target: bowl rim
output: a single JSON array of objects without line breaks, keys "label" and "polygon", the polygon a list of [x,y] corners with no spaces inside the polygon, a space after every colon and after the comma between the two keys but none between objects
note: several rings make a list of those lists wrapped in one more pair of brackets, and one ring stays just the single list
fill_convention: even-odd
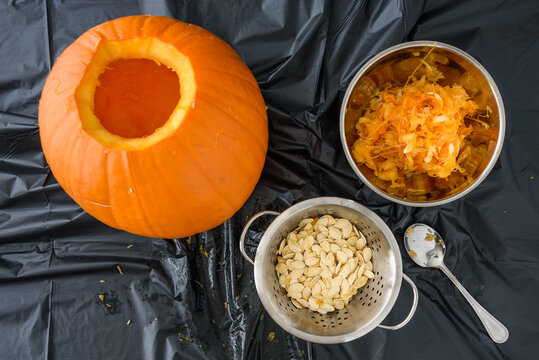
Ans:
[{"label": "bowl rim", "polygon": [[[423,40],[400,43],[380,52],[374,56],[359,69],[348,86],[341,105],[339,124],[341,141],[348,162],[359,179],[372,190],[379,195],[398,204],[415,207],[431,207],[446,204],[465,196],[478,186],[488,175],[494,166],[501,152],[504,140],[506,123],[505,112],[501,94],[493,79],[484,67],[474,58],[464,51],[454,46],[439,41]],[[388,194],[377,187],[368,180],[361,172],[355,162],[346,142],[345,126],[345,120],[346,108],[350,98],[352,91],[359,80],[377,61],[399,50],[416,47],[426,47],[434,47],[450,51],[459,55],[467,60],[480,71],[487,81],[494,95],[495,100],[498,107],[499,117],[499,125],[498,140],[491,158],[489,162],[481,174],[469,186],[457,193],[449,197],[440,200],[432,201],[410,201],[401,199]]]},{"label": "bowl rim", "polygon": [[[337,197],[316,197],[296,203],[285,210],[274,219],[265,231],[260,241],[256,252],[254,264],[254,273],[255,285],[258,295],[265,310],[276,323],[285,331],[306,341],[323,344],[337,344],[354,340],[368,333],[378,326],[387,316],[394,306],[401,288],[403,271],[402,259],[399,246],[393,233],[380,216],[365,206],[353,200]],[[300,213],[318,205],[333,205],[342,206],[364,214],[377,226],[386,238],[390,249],[394,255],[395,277],[394,286],[385,306],[380,312],[361,327],[349,333],[338,335],[329,335],[325,336],[312,334],[294,327],[282,314],[271,299],[271,295],[264,289],[262,284],[266,276],[262,265],[263,259],[267,254],[271,238],[281,227],[286,219],[295,214]]]}]

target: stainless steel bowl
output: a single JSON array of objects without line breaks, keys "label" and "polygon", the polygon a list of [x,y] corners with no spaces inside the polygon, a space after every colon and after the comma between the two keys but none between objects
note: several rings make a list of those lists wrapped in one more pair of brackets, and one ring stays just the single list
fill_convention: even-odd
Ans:
[{"label": "stainless steel bowl", "polygon": [[[294,205],[283,212],[263,211],[252,216],[243,229],[240,239],[240,251],[247,261],[254,265],[254,275],[257,292],[266,311],[278,325],[291,334],[308,341],[327,344],[347,342],[362,336],[377,327],[393,330],[403,327],[412,317],[417,307],[418,295],[416,286],[402,271],[402,262],[399,247],[391,231],[381,218],[364,206],[351,200],[334,197],[320,197],[307,200]],[[366,238],[368,246],[373,249],[372,261],[375,275],[352,299],[346,308],[322,315],[305,308],[299,310],[292,304],[285,291],[280,287],[275,266],[279,245],[289,232],[293,231],[303,219],[319,217],[327,214],[348,219],[354,223]],[[380,325],[395,303],[399,293],[402,279],[406,280],[412,287],[414,298],[411,311],[400,324],[394,326]],[[246,253],[244,246],[249,227],[256,219],[264,215],[277,216],[264,233],[257,248],[254,262]]]},{"label": "stainless steel bowl", "polygon": [[[478,61],[465,52],[453,46],[439,42],[429,41],[414,41],[397,45],[381,52],[368,61],[356,74],[348,87],[341,107],[340,118],[340,132],[342,144],[348,161],[356,174],[368,187],[381,196],[397,203],[410,206],[423,207],[442,205],[463,197],[479,185],[487,176],[498,159],[503,143],[506,125],[504,108],[501,96],[493,79]],[[498,129],[497,137],[489,142],[486,153],[476,172],[477,176],[473,182],[465,187],[458,188],[458,192],[453,193],[441,198],[423,201],[412,201],[408,199],[392,196],[370,181],[354,160],[350,149],[356,138],[355,127],[356,119],[347,118],[346,114],[351,95],[355,88],[361,86],[367,86],[364,82],[379,66],[414,53],[424,53],[435,47],[431,54],[437,54],[447,58],[464,72],[468,73],[479,87],[482,99],[492,110],[490,121]]]}]

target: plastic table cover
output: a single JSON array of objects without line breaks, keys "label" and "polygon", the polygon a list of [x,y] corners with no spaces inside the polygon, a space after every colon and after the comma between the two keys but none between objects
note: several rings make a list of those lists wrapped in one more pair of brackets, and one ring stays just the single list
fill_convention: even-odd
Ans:
[{"label": "plastic table cover", "polygon": [[[539,356],[539,307],[539,206],[539,81],[539,7],[535,1],[329,1],[243,0],[239,1],[1,0],[0,5],[0,355],[4,359],[357,359],[530,359]],[[65,194],[50,172],[40,147],[37,111],[41,90],[51,65],[66,46],[90,27],[114,18],[136,14],[165,15],[202,26],[224,39],[237,51],[256,76],[269,110],[269,149],[261,179],[250,199],[230,220],[212,230],[186,239],[147,239],[109,228],[88,215]],[[493,171],[477,189],[459,201],[435,208],[415,208],[396,205],[376,195],[359,181],[345,160],[338,133],[338,113],[346,86],[360,66],[376,53],[400,42],[421,39],[443,41],[465,50],[481,62],[494,78],[503,96],[507,117],[507,132],[503,151]],[[239,234],[248,217],[261,209],[283,210],[301,200],[324,195],[348,197],[368,206],[385,220],[400,243],[405,272],[415,281],[420,291],[419,308],[409,325],[397,331],[376,329],[354,342],[328,346],[308,343],[286,334],[266,315],[256,294],[252,267],[241,257],[238,247]],[[401,239],[405,228],[413,222],[424,222],[436,228],[447,241],[446,264],[472,295],[510,330],[510,339],[504,344],[493,343],[465,299],[440,271],[420,268],[407,258]],[[405,316],[411,303],[411,291],[405,283],[385,324],[395,324]],[[250,231],[247,249],[253,255],[266,224],[260,222]]]}]

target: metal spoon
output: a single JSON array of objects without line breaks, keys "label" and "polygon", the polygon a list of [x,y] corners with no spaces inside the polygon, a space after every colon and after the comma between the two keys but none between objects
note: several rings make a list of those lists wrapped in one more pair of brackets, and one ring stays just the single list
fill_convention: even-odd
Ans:
[{"label": "metal spoon", "polygon": [[424,224],[416,223],[408,227],[404,235],[404,242],[407,252],[414,262],[423,267],[436,267],[443,271],[460,291],[468,301],[478,316],[493,341],[497,343],[503,343],[508,339],[509,335],[508,329],[480,305],[466,290],[458,281],[445,265],[443,261],[446,249],[444,242],[440,235],[432,228]]}]

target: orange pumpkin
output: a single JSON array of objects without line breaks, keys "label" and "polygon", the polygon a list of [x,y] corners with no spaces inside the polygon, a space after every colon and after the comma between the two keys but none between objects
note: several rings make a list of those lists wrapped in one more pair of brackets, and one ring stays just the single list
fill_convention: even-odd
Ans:
[{"label": "orange pumpkin", "polygon": [[61,54],[49,75],[43,90],[39,108],[39,125],[43,150],[48,163],[59,184],[88,213],[110,226],[144,236],[167,238],[184,237],[213,228],[232,216],[245,202],[260,177],[266,154],[268,137],[266,108],[256,80],[236,52],[222,40],[202,28],[166,17],[148,16],[129,16],[104,23],[87,31]]}]

